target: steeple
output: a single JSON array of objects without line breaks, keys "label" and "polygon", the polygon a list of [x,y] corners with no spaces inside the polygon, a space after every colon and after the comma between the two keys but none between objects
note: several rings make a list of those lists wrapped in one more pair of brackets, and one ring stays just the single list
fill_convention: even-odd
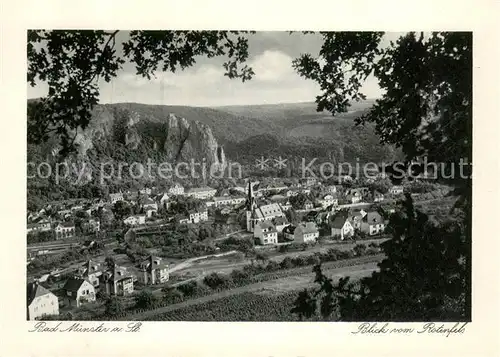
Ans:
[{"label": "steeple", "polygon": [[255,201],[254,198],[253,190],[253,186],[251,181],[249,181],[248,184],[248,190],[247,205],[248,210],[252,210],[254,206]]}]

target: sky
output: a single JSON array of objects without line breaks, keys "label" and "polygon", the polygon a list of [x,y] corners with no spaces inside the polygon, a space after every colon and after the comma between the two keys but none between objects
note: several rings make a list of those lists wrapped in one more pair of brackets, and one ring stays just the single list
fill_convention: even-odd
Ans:
[{"label": "sky", "polygon": [[[99,82],[101,103],[133,102],[151,104],[203,106],[212,106],[312,102],[321,93],[318,84],[299,76],[292,67],[292,60],[304,53],[310,53],[314,56],[318,55],[322,41],[318,34],[309,34],[281,32],[258,32],[249,38],[249,57],[246,63],[253,68],[255,75],[251,80],[243,83],[237,79],[230,79],[224,75],[223,58],[212,59],[198,57],[195,65],[187,69],[175,73],[167,72],[159,72],[156,77],[149,80],[135,75],[135,70],[132,64],[126,63],[122,71],[109,84],[103,81]],[[369,77],[364,84],[362,91],[369,98],[379,98],[382,92],[375,78]],[[28,99],[44,96],[47,92],[47,86],[42,83],[34,87],[28,86]],[[129,35],[125,32],[119,32],[117,40],[118,44]],[[384,41],[394,40],[399,34],[392,33],[385,36]]]}]

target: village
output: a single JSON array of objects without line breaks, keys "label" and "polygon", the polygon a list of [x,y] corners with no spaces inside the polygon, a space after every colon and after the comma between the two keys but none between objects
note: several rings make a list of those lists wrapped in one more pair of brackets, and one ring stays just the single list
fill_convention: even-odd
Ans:
[{"label": "village", "polygon": [[[144,187],[137,191],[113,192],[106,199],[78,200],[48,205],[38,212],[29,212],[27,228],[28,244],[28,285],[27,290],[28,308],[27,315],[30,320],[67,313],[112,296],[133,297],[145,289],[159,294],[170,287],[180,286],[194,280],[200,280],[211,273],[226,274],[259,256],[266,255],[278,262],[297,246],[302,251],[324,245],[333,246],[347,242],[382,241],[388,237],[384,233],[396,203],[407,192],[411,192],[411,184],[393,185],[384,177],[366,182],[341,181],[338,185],[311,178],[290,180],[271,178],[264,183],[257,180],[243,180],[242,184],[217,190],[206,186],[187,188],[178,183],[173,183],[162,193],[155,187]],[[234,259],[227,258],[236,254],[241,255]]]}]

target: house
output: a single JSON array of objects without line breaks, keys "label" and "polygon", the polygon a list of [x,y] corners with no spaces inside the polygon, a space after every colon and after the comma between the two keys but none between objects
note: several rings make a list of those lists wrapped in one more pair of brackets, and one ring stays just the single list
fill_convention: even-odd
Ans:
[{"label": "house", "polygon": [[254,230],[254,238],[259,239],[260,244],[264,245],[273,244],[277,244],[278,242],[277,231],[275,227],[271,221],[266,221],[261,222],[257,223]]},{"label": "house", "polygon": [[327,194],[329,195],[325,195],[319,202],[321,204],[322,208],[326,209],[328,207],[334,205],[334,206],[338,206],[338,199],[336,195],[334,194]]},{"label": "house", "polygon": [[84,227],[87,233],[95,233],[100,231],[100,221],[99,221],[95,219],[89,219],[84,225]]},{"label": "house", "polygon": [[361,222],[364,217],[365,217],[366,213],[364,210],[354,210],[350,215],[351,224],[355,230],[360,230],[361,228]]},{"label": "house", "polygon": [[313,222],[305,222],[307,223],[302,222],[295,228],[294,233],[294,241],[298,243],[304,243],[315,242],[319,236],[319,232],[315,223]]},{"label": "house", "polygon": [[218,192],[214,189],[209,187],[202,187],[198,188],[193,188],[189,190],[188,189],[187,195],[198,199],[209,199],[215,196],[216,192]]},{"label": "house", "polygon": [[324,191],[328,193],[329,194],[334,194],[338,192],[337,186],[333,185],[329,185],[324,188]]},{"label": "house", "polygon": [[151,188],[146,187],[144,188],[139,190],[140,195],[141,194],[150,195],[152,192]]},{"label": "house", "polygon": [[[38,223],[28,223],[27,226],[27,233],[34,232],[47,231]],[[50,228],[49,229],[50,231]]]},{"label": "house", "polygon": [[285,226],[282,232],[284,238],[288,240],[294,240],[294,234],[296,227],[292,225]]},{"label": "house", "polygon": [[284,228],[289,225],[287,218],[282,216],[280,216],[272,219],[272,222],[276,229],[278,233],[281,233]]},{"label": "house", "polygon": [[146,218],[150,218],[156,215],[157,214],[157,210],[151,207],[147,207],[146,209],[145,207],[145,212]]},{"label": "house", "polygon": [[207,221],[208,219],[208,213],[206,209],[200,209],[199,211],[193,210],[188,211],[189,217],[189,221],[192,223],[198,223],[201,221]]},{"label": "house", "polygon": [[313,203],[309,200],[306,200],[303,205],[303,209],[306,210],[310,210],[314,208],[314,207]]},{"label": "house", "polygon": [[287,200],[280,204],[280,205],[283,211],[287,211],[291,209],[292,207],[292,205],[289,200]]},{"label": "house", "polygon": [[375,190],[373,193],[373,201],[376,202],[382,202],[384,199],[384,195],[380,192]]},{"label": "house", "polygon": [[340,211],[336,216],[331,218],[330,221],[331,235],[334,237],[339,236],[341,240],[343,240],[348,237],[352,236],[354,233],[354,228],[350,222],[348,212],[344,211]]},{"label": "house", "polygon": [[68,303],[69,306],[79,307],[83,304],[90,302],[94,302],[96,299],[96,295],[94,285],[90,283],[87,279],[72,277],[67,280],[63,288],[65,299]]},{"label": "house", "polygon": [[352,194],[348,194],[346,197],[346,200],[351,203],[353,204],[361,202],[362,197],[361,196],[358,192],[356,192]]},{"label": "house", "polygon": [[35,320],[41,317],[59,314],[59,304],[57,296],[42,286],[37,282],[27,283],[27,320]]},{"label": "house", "polygon": [[72,238],[75,234],[75,226],[73,222],[60,222],[54,229],[54,231],[56,239]]},{"label": "house", "polygon": [[113,193],[109,194],[110,202],[114,204],[115,203],[119,201],[123,201],[124,199],[123,193],[119,192],[117,193]]},{"label": "house", "polygon": [[398,195],[403,194],[404,190],[403,186],[397,185],[395,185],[391,187],[389,191],[391,195]]},{"label": "house", "polygon": [[134,276],[124,267],[113,264],[110,268],[103,272],[103,273],[100,277],[100,291],[104,292],[105,294],[122,296],[131,294],[133,291],[133,284]]},{"label": "house", "polygon": [[168,193],[171,195],[184,195],[185,191],[183,186],[177,183],[175,184],[169,188]]},{"label": "house", "polygon": [[142,215],[132,215],[134,216],[130,216],[123,220],[124,224],[131,226],[135,226],[145,224],[145,220],[146,216]]},{"label": "house", "polygon": [[360,230],[365,233],[369,235],[374,235],[382,233],[385,229],[385,225],[383,217],[379,213],[374,211],[370,211],[362,218]]},{"label": "house", "polygon": [[370,191],[368,187],[358,187],[356,188],[352,188],[348,189],[345,191],[346,195],[357,195],[361,197],[361,198],[368,194]]},{"label": "house", "polygon": [[160,284],[165,282],[169,280],[168,266],[166,263],[162,262],[162,258],[153,256],[151,255],[145,260],[140,263],[138,268],[140,272],[138,276],[138,281],[142,282],[143,284],[148,285]]},{"label": "house", "polygon": [[159,210],[158,209],[158,206],[156,202],[154,200],[147,196],[144,196],[139,199],[139,203],[142,209],[146,210],[148,209],[152,209],[155,211]]},{"label": "house", "polygon": [[212,201],[209,201],[206,203],[208,207],[214,206],[215,207],[225,206],[230,205],[237,205],[242,203],[246,201],[245,197],[225,196],[220,196],[218,197],[214,197]]},{"label": "house", "polygon": [[306,177],[308,178],[301,179],[301,184],[305,187],[309,187],[313,186],[317,183],[317,179],[313,177]]},{"label": "house", "polygon": [[181,217],[177,217],[176,219],[179,225],[180,224],[187,224],[191,222],[190,218],[183,216]]},{"label": "house", "polygon": [[95,287],[99,287],[99,278],[102,274],[104,269],[102,265],[98,262],[91,260],[87,260],[83,265],[78,268],[77,276],[81,278],[86,279]]},{"label": "house", "polygon": [[159,198],[160,206],[166,209],[169,209],[169,204],[170,198],[168,194],[166,193],[165,193]]}]

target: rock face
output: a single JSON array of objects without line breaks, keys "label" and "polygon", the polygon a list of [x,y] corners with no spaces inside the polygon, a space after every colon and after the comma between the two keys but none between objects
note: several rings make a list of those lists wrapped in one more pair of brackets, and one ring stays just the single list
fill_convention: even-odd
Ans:
[{"label": "rock face", "polygon": [[169,161],[174,163],[183,162],[190,162],[192,159],[201,163],[203,159],[206,161],[207,165],[211,165],[218,170],[223,169],[226,163],[224,151],[215,138],[210,127],[199,122],[195,121],[190,123],[184,118],[180,118],[173,114],[169,114],[166,130],[167,132],[163,147]]},{"label": "rock face", "polygon": [[[156,153],[166,161],[172,164],[183,162],[190,163],[192,159],[197,164],[206,164],[207,170],[211,167],[219,172],[225,168],[226,162],[224,150],[218,143],[210,127],[198,121],[189,121],[172,113],[162,117],[149,117],[145,114],[132,111],[124,111],[119,114],[107,113],[105,111],[96,116],[83,137],[94,140],[109,140],[117,142],[126,146],[128,150],[137,150],[141,145],[148,151]],[[85,149],[92,148],[92,144],[88,142],[84,144]]]}]

